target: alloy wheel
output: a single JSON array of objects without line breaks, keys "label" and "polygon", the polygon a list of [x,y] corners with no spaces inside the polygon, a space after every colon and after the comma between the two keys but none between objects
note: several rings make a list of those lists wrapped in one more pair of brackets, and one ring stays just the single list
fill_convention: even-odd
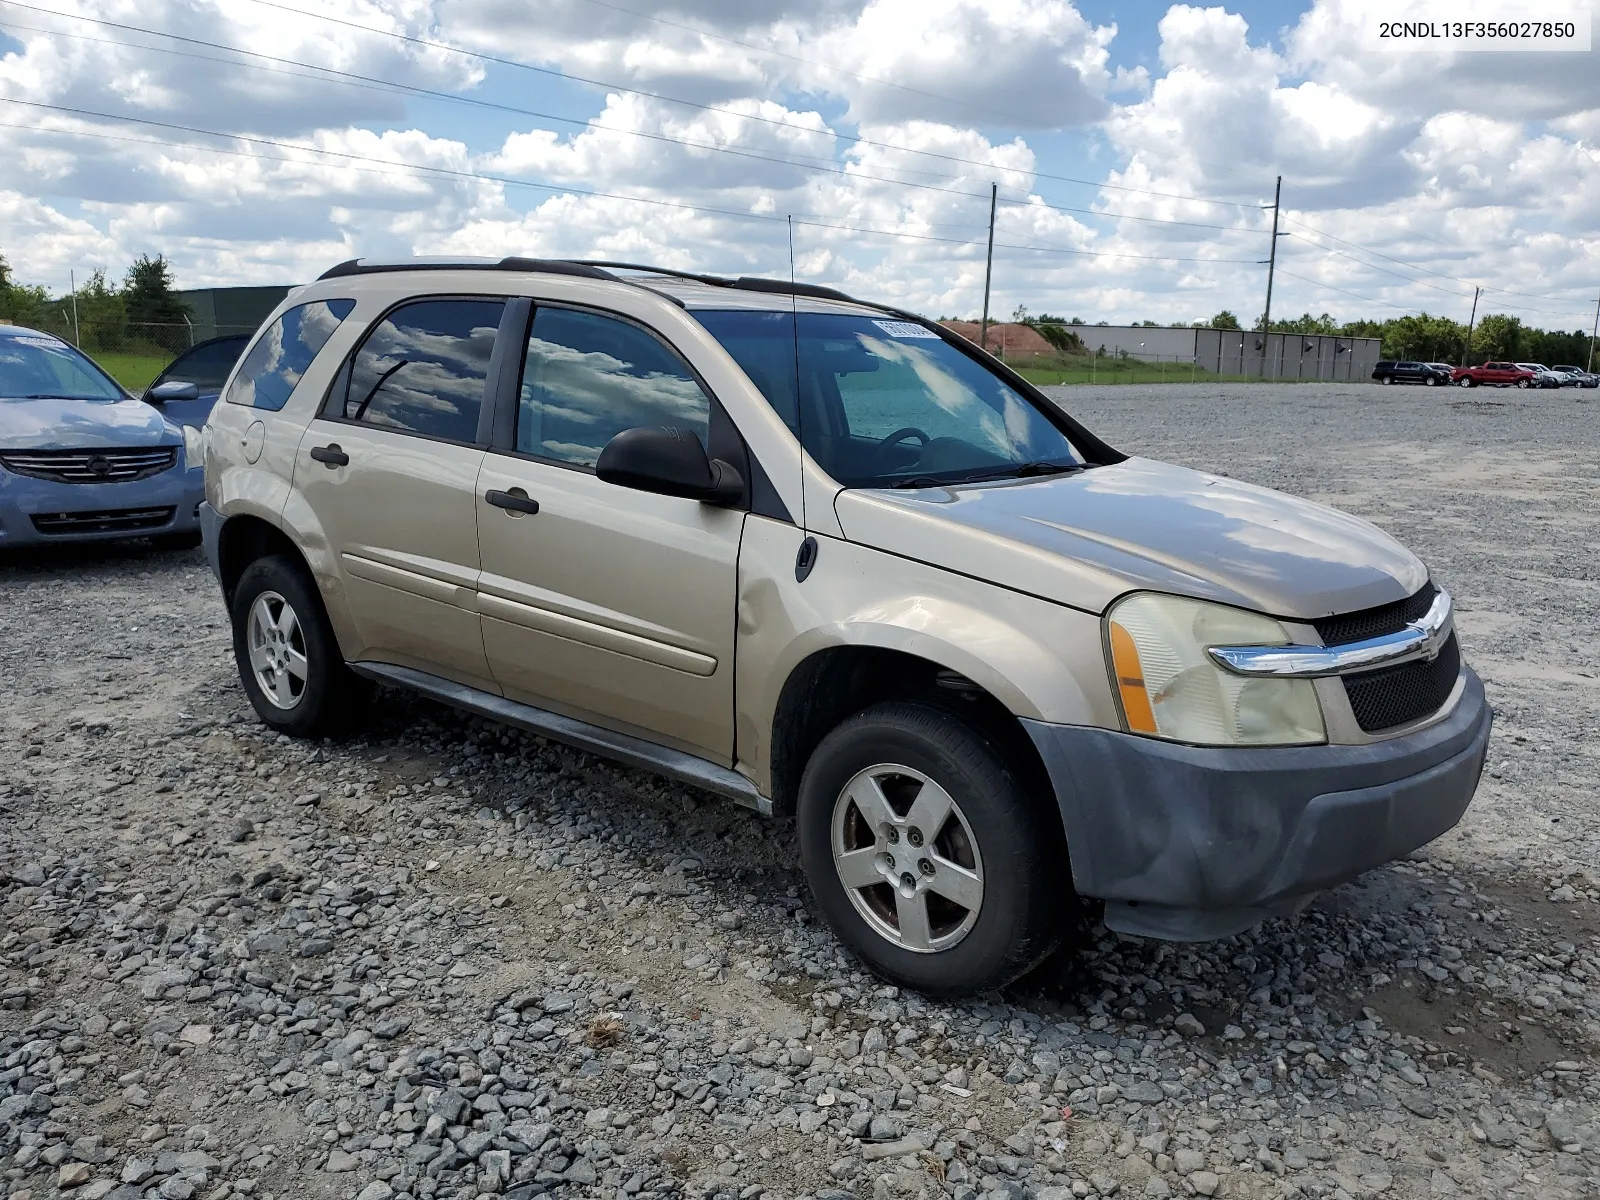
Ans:
[{"label": "alloy wheel", "polygon": [[265,590],[255,600],[250,609],[247,628],[247,642],[250,664],[258,687],[270,703],[281,710],[289,710],[298,705],[305,694],[309,673],[304,631],[293,608],[280,593]]},{"label": "alloy wheel", "polygon": [[965,814],[946,790],[923,773],[905,765],[879,764],[864,769],[851,779],[836,798],[832,816],[831,845],[835,870],[853,906],[875,933],[897,946],[920,954],[949,950],[968,934],[978,918],[984,895],[983,864],[977,841]]}]

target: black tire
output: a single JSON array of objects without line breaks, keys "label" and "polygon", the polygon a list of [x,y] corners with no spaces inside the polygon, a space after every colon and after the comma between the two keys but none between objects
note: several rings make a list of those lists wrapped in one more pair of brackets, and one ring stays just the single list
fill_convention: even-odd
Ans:
[{"label": "black tire", "polygon": [[1424,382],[1426,386],[1437,386],[1438,380],[1436,376],[1430,375],[1425,378]]},{"label": "black tire", "polygon": [[[989,732],[945,709],[915,703],[892,702],[876,705],[846,720],[826,736],[805,765],[798,799],[797,820],[803,864],[819,910],[838,936],[878,975],[933,996],[956,996],[1002,987],[1037,964],[1058,945],[1076,908],[1055,801],[1042,782],[1030,784],[1030,776]],[[891,883],[847,890],[834,858],[835,808],[847,786],[869,769],[883,765],[910,768],[944,789],[957,807],[948,822],[926,835],[926,847],[908,823],[895,851],[908,856],[892,869],[911,868],[913,858],[924,871],[906,870],[902,878],[923,897],[924,912],[947,915],[944,925],[928,921],[934,931],[954,925],[952,913],[971,912],[964,932],[948,946],[920,952],[905,948],[895,933],[880,932],[852,898],[900,911]],[[963,910],[942,898],[918,875],[943,873],[957,863],[952,855],[976,860],[983,893],[975,910]],[[926,784],[891,774],[891,788],[903,783],[906,808]],[[867,828],[847,805],[841,828]]]},{"label": "black tire", "polygon": [[[301,564],[282,555],[259,558],[245,569],[234,591],[231,611],[235,657],[244,689],[261,721],[274,730],[295,737],[320,737],[347,729],[366,708],[371,695],[371,685],[350,671],[344,661],[314,582]],[[274,677],[284,677],[288,704],[272,699],[260,681],[251,658],[251,613],[261,597],[282,621],[282,605],[293,611],[295,633],[291,633],[283,647],[303,656],[304,678],[275,671]]]},{"label": "black tire", "polygon": [[1388,385],[1392,385],[1395,381],[1393,375],[1385,375],[1381,377],[1381,383]]},{"label": "black tire", "polygon": [[1530,387],[1530,380],[1524,378],[1517,381],[1516,386],[1520,389],[1526,389]]},{"label": "black tire", "polygon": [[1460,386],[1464,388],[1471,388],[1475,386],[1475,380],[1470,376],[1464,376],[1460,382]]}]

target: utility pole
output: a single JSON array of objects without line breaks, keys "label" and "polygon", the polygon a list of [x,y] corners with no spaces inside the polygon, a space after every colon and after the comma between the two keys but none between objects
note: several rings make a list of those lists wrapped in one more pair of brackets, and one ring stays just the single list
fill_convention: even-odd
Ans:
[{"label": "utility pole", "polygon": [[71,289],[74,336],[74,343],[81,348],[81,330],[79,326],[78,310],[75,281],[75,272],[69,270],[69,285]]},{"label": "utility pole", "polygon": [[987,351],[987,332],[989,321],[989,311],[995,219],[997,196],[997,183],[991,183],[991,208],[989,218],[987,254],[980,340],[980,345]]},{"label": "utility pole", "polygon": [[1596,337],[1600,332],[1600,297],[1597,297],[1596,310],[1596,319],[1591,334],[1591,341],[1588,362],[1586,368],[1588,372],[1593,372]]},{"label": "utility pole", "polygon": [[1276,244],[1278,236],[1279,216],[1282,178],[1279,174],[1276,178],[1272,232],[1268,263],[1269,267],[1262,333],[1262,376],[1266,377],[1266,365],[1270,333],[1270,311],[1275,265]]},{"label": "utility pole", "polygon": [[1467,360],[1470,356],[1470,343],[1473,330],[1475,326],[1475,316],[1476,308],[1482,289],[1476,286],[1468,329],[1463,349],[1461,367],[1467,366]]}]

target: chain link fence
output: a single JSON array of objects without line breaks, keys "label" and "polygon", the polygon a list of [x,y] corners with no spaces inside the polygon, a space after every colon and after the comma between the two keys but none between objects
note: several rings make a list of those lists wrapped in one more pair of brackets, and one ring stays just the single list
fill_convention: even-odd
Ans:
[{"label": "chain link fence", "polygon": [[68,313],[58,321],[48,323],[47,331],[73,344],[90,355],[109,354],[156,357],[169,361],[194,345],[215,337],[254,333],[256,325],[203,325],[191,322],[165,323],[96,320],[90,319],[74,321]]}]

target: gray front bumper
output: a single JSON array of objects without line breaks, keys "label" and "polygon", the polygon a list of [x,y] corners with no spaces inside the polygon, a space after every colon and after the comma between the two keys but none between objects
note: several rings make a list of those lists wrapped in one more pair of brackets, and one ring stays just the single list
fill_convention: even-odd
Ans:
[{"label": "gray front bumper", "polygon": [[1441,722],[1415,733],[1372,744],[1269,748],[1203,748],[1174,744],[1097,728],[1023,722],[1045,762],[1061,809],[1076,890],[1106,902],[1106,922],[1114,930],[1174,940],[1201,940],[1232,935],[1273,916],[1296,911],[1313,895],[1403,855],[1453,828],[1469,804],[1482,771],[1492,719],[1480,679],[1465,667],[1465,688],[1453,711]]}]

